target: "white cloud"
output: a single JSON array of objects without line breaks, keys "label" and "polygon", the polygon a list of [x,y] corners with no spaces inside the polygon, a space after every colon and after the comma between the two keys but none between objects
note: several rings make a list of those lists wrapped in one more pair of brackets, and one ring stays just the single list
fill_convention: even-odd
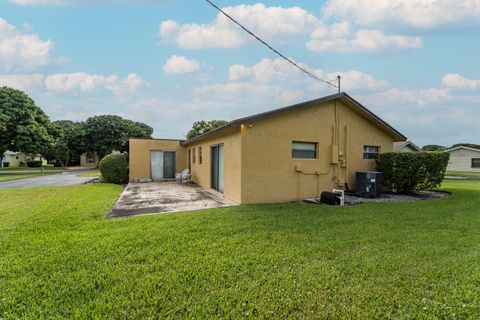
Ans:
[{"label": "white cloud", "polygon": [[457,73],[450,73],[445,75],[442,79],[442,83],[448,87],[452,88],[467,89],[475,90],[479,88],[480,88],[480,80],[472,79],[465,78],[465,77]]},{"label": "white cloud", "polygon": [[454,98],[448,88],[432,88],[412,90],[413,89],[406,89],[392,88],[386,91],[369,94],[362,96],[361,100],[368,104],[378,107],[399,106],[403,106],[407,105],[421,107],[437,103],[450,101]]},{"label": "white cloud", "polygon": [[33,70],[44,67],[52,63],[50,56],[50,52],[55,44],[50,40],[42,40],[37,34],[25,34],[21,32],[14,26],[10,24],[5,20],[0,17],[0,67],[7,71],[22,71]]},{"label": "white cloud", "polygon": [[[275,43],[298,41],[310,33],[312,38],[307,44],[307,48],[314,51],[361,52],[369,52],[395,48],[405,49],[418,48],[422,46],[422,40],[418,37],[395,35],[387,35],[379,30],[362,29],[355,31],[353,26],[347,22],[340,22],[328,25],[304,9],[297,7],[286,8],[280,7],[267,7],[261,3],[253,5],[244,5],[224,8],[227,12],[264,40]],[[159,29],[159,34],[163,41],[173,43],[182,48],[192,49],[207,48],[232,48],[242,46],[253,38],[221,14],[218,14],[215,20],[207,24],[180,24],[172,20],[162,22]]]},{"label": "white cloud", "polygon": [[277,103],[282,105],[290,103],[296,100],[302,95],[301,91],[290,90],[267,84],[259,84],[251,82],[231,82],[229,83],[203,86],[195,88],[193,92],[194,96],[211,97],[216,100],[220,100],[224,102],[228,102],[235,101],[235,104],[240,105],[247,101],[255,101],[256,104],[273,103]]},{"label": "white cloud", "polygon": [[474,141],[480,134],[480,128],[478,124],[480,113],[478,106],[480,102],[480,97],[473,95],[461,95],[455,94],[448,88],[422,88],[418,89],[408,88],[390,88],[389,90],[372,93],[359,94],[356,98],[381,117],[389,122],[416,143],[422,145],[433,143],[444,145],[450,145],[463,141]]},{"label": "white cloud", "polygon": [[327,18],[332,17],[336,17],[351,21],[356,24],[372,26],[382,24],[397,24],[420,28],[430,28],[448,25],[465,26],[480,25],[480,0],[474,0],[395,0],[382,1],[374,0],[329,0],[324,8],[324,14]]},{"label": "white cloud", "polygon": [[126,79],[107,85],[107,89],[111,90],[116,96],[123,96],[132,93],[137,90],[143,87],[148,87],[149,85],[145,80],[135,73],[130,73]]},{"label": "white cloud", "polygon": [[[201,86],[193,89],[193,99],[200,101],[194,105],[202,106],[202,110],[215,108],[217,113],[230,115],[229,119],[256,113],[319,97],[337,92],[335,88],[325,86],[324,84],[308,77],[282,59],[267,59],[261,60],[257,63],[250,66],[238,64],[229,67],[228,82]],[[324,79],[334,79],[338,75],[342,76],[342,87],[349,91],[364,90],[379,90],[387,88],[389,84],[385,81],[379,80],[368,74],[358,71],[334,72],[330,73],[301,64],[303,67],[307,68],[316,75]]]},{"label": "white cloud", "polygon": [[118,77],[113,75],[109,76],[92,75],[82,72],[76,72],[78,73],[73,73],[55,74],[48,76],[45,81],[46,88],[48,91],[63,92],[69,92],[78,90],[82,92],[91,91],[101,86],[112,85],[118,81]]},{"label": "white cloud", "polygon": [[[307,11],[298,7],[285,8],[281,7],[267,7],[261,3],[251,5],[241,5],[233,7],[226,7],[224,10],[265,40],[277,42],[287,41],[295,38],[313,30],[319,20]],[[178,24],[177,22],[170,20],[162,22],[159,29],[160,36],[164,41],[174,43],[183,48],[193,49],[206,48],[231,48],[238,47],[245,44],[251,37],[224,16],[219,13],[213,22],[206,24]]]},{"label": "white cloud", "polygon": [[138,74],[129,74],[127,78],[122,80],[116,75],[105,76],[99,75],[92,75],[82,72],[73,73],[55,74],[48,76],[45,80],[45,84],[47,91],[54,92],[67,93],[79,91],[84,92],[92,91],[98,89],[106,89],[112,92],[117,96],[121,96],[132,92],[147,84]]},{"label": "white cloud", "polygon": [[393,49],[412,49],[422,47],[422,39],[419,37],[415,37],[395,35],[385,35],[382,31],[376,30],[371,30],[361,29],[352,34],[352,28],[350,24],[345,22],[334,24],[330,28],[323,26],[312,33],[312,39],[305,45],[309,50],[317,52],[325,51],[348,52],[370,52]]},{"label": "white cloud", "polygon": [[[282,84],[289,83],[290,85],[299,84],[304,88],[309,87],[316,91],[320,87],[325,87],[325,85],[313,79],[307,77],[297,69],[281,58],[275,59],[263,59],[254,65],[249,67],[244,65],[234,65],[229,68],[229,77],[230,81],[247,80],[258,83],[270,83],[275,82]],[[332,72],[329,73],[319,69],[312,68],[305,64],[298,63],[303,67],[309,70],[320,78],[330,80],[335,79],[339,74],[342,78],[342,87],[348,91],[363,89],[364,90],[370,90],[383,89],[388,87],[388,82],[376,79],[370,75],[356,70]]]},{"label": "white cloud", "polygon": [[44,76],[41,74],[30,74],[26,75],[20,74],[10,74],[6,75],[0,75],[0,87],[5,86],[24,91],[27,91],[36,87],[41,87],[43,84]]},{"label": "white cloud", "polygon": [[111,0],[7,0],[18,5],[23,6],[35,6],[58,5],[66,5],[89,4],[112,4],[125,3],[138,3],[138,2],[147,4],[152,3],[159,3],[171,1],[169,0]]},{"label": "white cloud", "polygon": [[198,70],[200,66],[199,62],[195,60],[190,60],[183,56],[172,55],[166,62],[163,67],[163,70],[166,75],[174,75],[190,73],[194,72]]},{"label": "white cloud", "polygon": [[341,75],[341,81],[342,91],[368,90],[378,90],[387,88],[389,85],[388,81],[384,80],[379,80],[375,79],[372,75],[359,71],[355,70],[349,71],[342,71],[330,73],[326,75],[327,79],[334,79],[337,75]]}]

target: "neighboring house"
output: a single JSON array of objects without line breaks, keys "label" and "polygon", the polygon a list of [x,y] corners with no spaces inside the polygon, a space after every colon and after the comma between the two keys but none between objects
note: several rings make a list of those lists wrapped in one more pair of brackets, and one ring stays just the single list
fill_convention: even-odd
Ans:
[{"label": "neighboring house", "polygon": [[294,201],[312,197],[318,197],[321,192],[332,188],[353,189],[355,185],[355,176],[357,171],[376,170],[375,158],[382,152],[392,152],[394,142],[407,140],[404,136],[347,94],[340,93],[322,98],[232,121],[226,125],[187,141],[158,139],[146,140],[130,139],[130,181],[148,178],[156,180],[173,179],[176,173],[189,167],[195,183],[206,188],[211,188],[223,193],[225,197],[238,203],[268,203]]},{"label": "neighboring house", "polygon": [[468,147],[462,146],[446,150],[450,155],[449,165],[448,163],[447,171],[457,171],[476,172],[480,172],[480,149],[476,149]]},{"label": "neighboring house", "polygon": [[410,141],[403,141],[399,142],[394,142],[393,147],[393,152],[399,153],[403,153],[420,152],[422,151],[419,147]]},{"label": "neighboring house", "polygon": [[97,154],[92,154],[84,153],[80,155],[80,167],[93,168],[99,167],[98,166],[99,162],[99,158]]},{"label": "neighboring house", "polygon": [[[26,154],[22,152],[5,151],[4,155],[0,161],[0,167],[3,167],[7,165],[7,162],[9,167],[15,167],[26,166],[26,162],[32,159]],[[47,165],[47,160],[43,159],[42,160],[43,165]],[[40,160],[41,158],[39,155],[32,160]]]},{"label": "neighboring house", "polygon": [[[84,153],[80,155],[80,167],[93,168],[94,168],[98,167],[100,161],[99,157],[97,153],[91,154],[88,153]],[[112,154],[120,154],[120,152],[118,151],[113,151]]]}]

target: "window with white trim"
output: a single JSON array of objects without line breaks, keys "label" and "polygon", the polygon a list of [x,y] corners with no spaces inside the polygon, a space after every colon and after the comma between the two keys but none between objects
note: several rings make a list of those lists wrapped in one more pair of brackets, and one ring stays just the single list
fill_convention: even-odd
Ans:
[{"label": "window with white trim", "polygon": [[365,145],[364,148],[363,159],[368,160],[374,160],[378,159],[380,148],[379,146],[369,146]]},{"label": "window with white trim", "polygon": [[292,158],[299,159],[316,159],[317,157],[317,143],[307,142],[294,141],[293,143],[292,141]]}]

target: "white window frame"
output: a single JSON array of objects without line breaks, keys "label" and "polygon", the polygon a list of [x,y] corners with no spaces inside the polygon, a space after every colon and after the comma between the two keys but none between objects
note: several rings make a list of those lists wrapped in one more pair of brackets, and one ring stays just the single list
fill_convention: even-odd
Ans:
[{"label": "white window frame", "polygon": [[[302,141],[292,141],[291,150],[291,157],[294,159],[299,159],[314,160],[318,158],[318,143],[314,142]],[[295,155],[296,150],[297,151],[304,151],[302,152],[314,151],[314,157],[305,156],[301,156]],[[302,146],[305,148],[297,148],[300,147]],[[314,149],[310,148],[313,147]]]},{"label": "white window frame", "polygon": [[[378,155],[380,154],[380,146],[366,145],[364,145],[363,150],[363,159],[366,160],[374,160],[378,159]],[[368,155],[377,155],[372,158]],[[370,150],[374,148],[377,149],[374,151]]]}]

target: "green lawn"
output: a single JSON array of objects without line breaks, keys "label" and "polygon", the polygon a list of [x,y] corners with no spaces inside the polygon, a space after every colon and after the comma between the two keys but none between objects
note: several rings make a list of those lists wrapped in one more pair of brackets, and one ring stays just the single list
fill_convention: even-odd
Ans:
[{"label": "green lawn", "polygon": [[[10,174],[6,173],[8,174],[0,174],[0,182],[5,181],[22,179],[40,176],[42,176],[43,175],[40,173],[35,173],[17,174]],[[51,173],[45,173],[44,175],[49,174],[53,174]]]},{"label": "green lawn", "polygon": [[476,177],[480,178],[480,172],[447,172],[446,175],[449,176],[469,177]]},{"label": "green lawn", "polygon": [[80,177],[96,177],[100,178],[101,174],[100,172],[96,171],[97,172],[92,172],[84,173],[77,175]]},{"label": "green lawn", "polygon": [[128,319],[189,318],[352,318],[371,319],[402,318],[479,319],[480,313],[480,181],[446,182],[446,187],[455,193],[451,198],[411,203],[383,203],[341,207],[290,204],[241,206],[232,208],[111,220],[106,220],[105,215],[121,191],[121,187],[105,184],[36,189],[0,190],[0,318],[50,319],[63,318]]}]

